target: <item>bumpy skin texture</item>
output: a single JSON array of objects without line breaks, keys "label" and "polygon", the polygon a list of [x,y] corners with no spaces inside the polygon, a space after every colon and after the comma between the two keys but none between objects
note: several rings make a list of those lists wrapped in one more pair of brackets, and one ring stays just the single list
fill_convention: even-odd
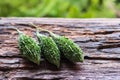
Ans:
[{"label": "bumpy skin texture", "polygon": [[34,42],[36,41],[34,40],[30,37],[26,35],[23,33],[19,33],[19,47],[20,51],[24,57],[33,62],[39,65],[40,63],[40,59],[41,55],[40,57],[41,50],[40,46],[36,43],[38,42]]},{"label": "bumpy skin texture", "polygon": [[46,59],[51,63],[55,65],[59,68],[60,64],[60,52],[56,44],[52,38],[41,34],[40,35],[38,31],[37,34],[36,32],[38,40],[40,44],[41,45],[43,46],[41,47],[42,49],[41,48],[43,54]]},{"label": "bumpy skin texture", "polygon": [[66,58],[72,62],[83,62],[84,60],[83,52],[82,51],[77,44],[75,44],[72,40],[67,38],[64,36],[60,36],[53,33],[50,33],[50,34],[57,45],[60,51]]}]

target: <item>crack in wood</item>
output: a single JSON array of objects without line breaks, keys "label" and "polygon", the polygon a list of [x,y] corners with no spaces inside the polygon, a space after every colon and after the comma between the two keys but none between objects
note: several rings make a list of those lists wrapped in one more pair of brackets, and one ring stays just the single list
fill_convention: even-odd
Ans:
[{"label": "crack in wood", "polygon": [[97,48],[98,50],[102,49],[111,48],[115,48],[120,47],[120,43],[115,43],[117,44],[103,44],[97,47],[99,48]]}]

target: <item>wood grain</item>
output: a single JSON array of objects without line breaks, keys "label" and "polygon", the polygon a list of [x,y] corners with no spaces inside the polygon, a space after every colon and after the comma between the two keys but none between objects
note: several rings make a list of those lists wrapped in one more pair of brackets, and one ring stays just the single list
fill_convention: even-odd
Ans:
[{"label": "wood grain", "polygon": [[[119,80],[120,78],[120,27],[120,20],[118,19],[72,19],[42,18],[0,18],[0,79],[3,80],[52,80],[102,80]],[[36,39],[35,34],[35,28],[31,26],[27,25],[32,22],[42,28],[52,31],[57,34],[66,36],[67,37],[73,39],[75,43],[76,43],[81,47],[84,52],[85,59],[84,63],[79,63],[79,62],[74,64],[65,59],[62,59],[60,69],[56,69],[56,67],[50,64],[46,61],[43,59],[41,60],[41,64],[42,65],[38,66],[28,61],[21,56],[18,49],[17,38],[18,40],[18,33],[12,27],[16,27],[22,31],[24,31],[27,35],[31,36]]]}]

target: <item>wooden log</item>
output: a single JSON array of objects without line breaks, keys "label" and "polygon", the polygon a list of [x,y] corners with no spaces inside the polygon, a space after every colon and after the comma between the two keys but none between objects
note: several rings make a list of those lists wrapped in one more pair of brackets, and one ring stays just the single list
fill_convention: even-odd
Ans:
[{"label": "wooden log", "polygon": [[[43,79],[41,80],[49,79],[58,80],[56,79],[67,80],[115,80],[119,80],[120,78],[120,62],[119,64],[120,58],[120,28],[119,24],[120,24],[119,19],[70,19],[40,18],[0,18],[0,79],[4,80],[8,79],[9,80],[38,80]],[[52,31],[57,34],[62,35],[63,35],[74,40],[74,42],[78,44],[82,49],[84,51],[85,59],[84,63],[79,63],[79,62],[74,64],[65,59],[62,59],[60,69],[56,69],[56,67],[50,64],[46,61],[43,59],[41,60],[41,64],[42,65],[38,66],[28,61],[21,56],[18,47],[18,43],[17,38],[18,40],[18,33],[12,27],[16,27],[22,31],[23,31],[28,35],[34,37],[32,38],[36,38],[34,32],[35,34],[35,28],[31,26],[27,25],[32,22],[42,28]]]}]

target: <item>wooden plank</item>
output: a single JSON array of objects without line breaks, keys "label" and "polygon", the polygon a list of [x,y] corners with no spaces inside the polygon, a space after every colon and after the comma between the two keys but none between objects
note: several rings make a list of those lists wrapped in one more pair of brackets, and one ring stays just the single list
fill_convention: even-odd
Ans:
[{"label": "wooden plank", "polygon": [[[120,76],[120,65],[119,60],[120,62],[120,55],[119,57],[120,51],[120,32],[119,19],[57,19],[51,18],[53,19],[45,18],[1,18],[0,21],[0,75],[0,79],[5,80],[3,79],[24,80],[28,80],[33,79],[31,80],[42,79],[58,79],[79,80],[77,79],[84,80],[105,80],[107,79],[112,80],[114,79],[119,80]],[[64,35],[74,40],[74,42],[78,44],[82,49],[84,51],[85,59],[84,63],[79,63],[73,64],[68,61],[63,59],[62,63],[61,64],[61,68],[57,70],[55,67],[48,63],[43,59],[40,66],[36,66],[35,64],[31,63],[25,59],[21,57],[18,49],[17,42],[18,35],[16,31],[11,27],[14,27],[10,24],[14,24],[14,26],[23,31],[27,34],[35,38],[35,28],[31,26],[28,25],[28,23],[32,23],[30,22],[34,23],[40,27],[54,32],[60,35]]]},{"label": "wooden plank", "polygon": [[[7,79],[7,78],[11,80],[43,80],[47,79],[48,80],[52,79],[55,80],[55,79],[57,80],[61,79],[62,80],[80,80],[78,79],[83,80],[111,80],[116,79],[114,80],[119,80],[120,76],[120,65],[119,61],[117,62],[118,61],[106,60],[87,60],[87,59],[82,63],[72,64],[67,61],[63,61],[63,62],[60,69],[59,70],[55,69],[55,67],[51,65],[50,66],[47,62],[45,65],[44,61],[40,66],[36,67],[32,64],[28,66],[21,67],[22,65],[22,63],[18,65],[16,65],[17,69],[14,69],[15,67],[12,69],[7,71],[3,71],[7,74],[1,74],[4,75],[5,79]],[[14,63],[13,61],[13,64],[11,63],[12,66]],[[18,69],[18,67],[20,68],[22,69]],[[4,77],[0,78],[3,79],[3,78]]]}]

